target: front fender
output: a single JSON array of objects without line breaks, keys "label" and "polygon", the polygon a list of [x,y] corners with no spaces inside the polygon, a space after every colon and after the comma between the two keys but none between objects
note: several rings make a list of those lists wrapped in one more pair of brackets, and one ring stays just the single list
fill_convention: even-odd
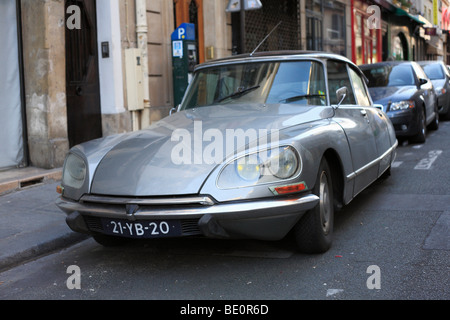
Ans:
[{"label": "front fender", "polygon": [[[336,123],[328,119],[324,119],[316,122],[294,126],[280,131],[280,138],[279,145],[290,145],[297,149],[302,159],[302,169],[300,175],[294,178],[274,183],[230,189],[220,189],[216,183],[225,164],[223,164],[217,167],[211,174],[205,182],[201,189],[200,193],[210,195],[220,202],[239,200],[246,200],[258,198],[271,197],[275,196],[269,187],[294,183],[304,181],[307,187],[306,193],[314,187],[320,162],[327,150],[333,150],[338,156],[343,178],[349,175],[353,170],[349,146],[343,129]],[[351,182],[344,181],[344,195],[351,194],[352,191]],[[232,160],[230,157],[225,163]],[[241,154],[236,155],[238,158]]]}]

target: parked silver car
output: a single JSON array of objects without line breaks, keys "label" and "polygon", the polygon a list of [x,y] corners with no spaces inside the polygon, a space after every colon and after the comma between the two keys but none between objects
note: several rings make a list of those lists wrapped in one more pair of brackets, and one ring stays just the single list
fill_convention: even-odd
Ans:
[{"label": "parked silver car", "polygon": [[384,112],[372,104],[364,76],[355,64],[344,57],[332,54],[304,52],[264,53],[241,55],[205,63],[198,66],[181,104],[174,113],[144,130],[91,141],[71,148],[65,162],[58,206],[67,214],[66,221],[72,230],[90,234],[101,244],[112,245],[126,238],[201,236],[217,238],[249,238],[265,240],[280,240],[291,232],[301,251],[317,253],[328,250],[332,242],[334,213],[383,174],[388,174],[396,153],[397,142],[392,124]]},{"label": "parked silver car", "polygon": [[433,84],[437,96],[438,110],[439,114],[444,118],[450,119],[450,72],[446,65],[441,61],[419,61],[418,63],[423,69],[426,74]]}]

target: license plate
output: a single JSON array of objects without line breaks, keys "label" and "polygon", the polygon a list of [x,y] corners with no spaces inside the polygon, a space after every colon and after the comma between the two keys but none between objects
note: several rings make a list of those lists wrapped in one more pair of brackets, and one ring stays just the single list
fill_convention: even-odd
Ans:
[{"label": "license plate", "polygon": [[131,222],[127,220],[113,219],[102,219],[103,228],[104,232],[108,234],[133,238],[148,238],[171,237],[181,236],[181,223],[177,220],[171,220],[161,221],[163,220]]}]

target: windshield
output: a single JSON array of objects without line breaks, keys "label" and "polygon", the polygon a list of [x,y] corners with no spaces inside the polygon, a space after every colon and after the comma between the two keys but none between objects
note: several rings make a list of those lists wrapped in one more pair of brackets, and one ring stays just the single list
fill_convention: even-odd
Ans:
[{"label": "windshield", "polygon": [[314,61],[297,61],[293,62],[267,62],[232,64],[206,68],[196,72],[182,105],[181,110],[220,104],[243,103],[289,103],[307,105],[326,105],[326,88],[323,68],[322,64]]},{"label": "windshield", "polygon": [[415,82],[412,67],[408,64],[403,64],[392,66],[389,65],[385,66],[379,66],[371,68],[365,68],[362,70],[365,75],[369,80],[368,87],[377,87],[400,86],[404,86],[415,85]]},{"label": "windshield", "polygon": [[427,65],[422,65],[422,67],[425,72],[427,76],[430,80],[443,79],[444,79],[444,74],[442,69],[440,65],[438,64],[425,64]]}]

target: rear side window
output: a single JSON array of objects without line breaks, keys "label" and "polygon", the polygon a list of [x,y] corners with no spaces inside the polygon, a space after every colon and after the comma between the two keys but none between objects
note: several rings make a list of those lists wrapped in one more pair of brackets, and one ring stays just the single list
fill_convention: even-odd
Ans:
[{"label": "rear side window", "polygon": [[355,105],[356,102],[351,82],[349,76],[346,63],[332,60],[328,60],[327,63],[328,81],[328,85],[331,105],[339,103],[336,96],[336,90],[337,90],[345,86],[348,90],[348,94],[342,103],[345,104]]},{"label": "rear side window", "polygon": [[363,80],[358,73],[351,68],[349,68],[350,74],[352,81],[355,94],[358,104],[358,105],[365,106],[370,106],[370,100],[367,93]]}]

